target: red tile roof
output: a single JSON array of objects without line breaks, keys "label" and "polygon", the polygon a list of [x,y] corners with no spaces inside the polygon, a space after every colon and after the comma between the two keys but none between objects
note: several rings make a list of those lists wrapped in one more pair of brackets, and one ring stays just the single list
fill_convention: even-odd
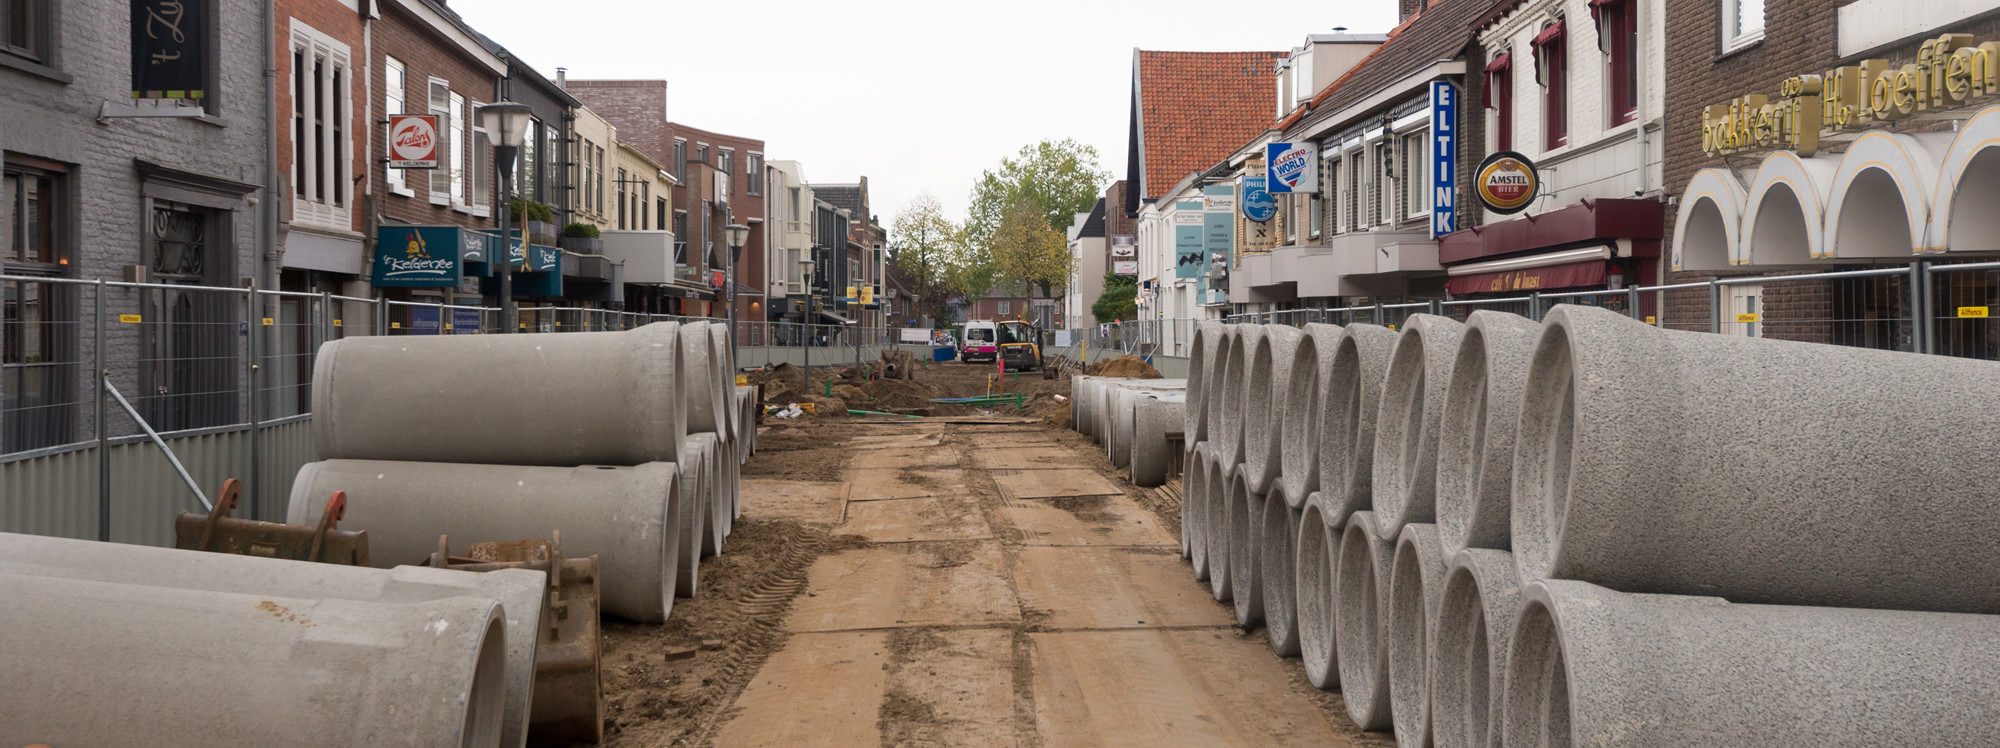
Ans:
[{"label": "red tile roof", "polygon": [[1276,104],[1275,61],[1287,58],[1289,52],[1185,52],[1137,50],[1135,54],[1135,104],[1143,180],[1141,199],[1155,199],[1191,174],[1209,168],[1272,126]]}]

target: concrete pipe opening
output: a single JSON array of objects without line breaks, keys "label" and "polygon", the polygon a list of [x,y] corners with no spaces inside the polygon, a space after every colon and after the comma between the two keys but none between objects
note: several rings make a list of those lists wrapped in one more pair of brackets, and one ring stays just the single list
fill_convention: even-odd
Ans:
[{"label": "concrete pipe opening", "polygon": [[1401,745],[1428,745],[1433,743],[1432,724],[1434,684],[1432,648],[1446,571],[1435,526],[1427,523],[1406,524],[1398,536],[1391,573],[1386,643],[1388,650],[1391,711],[1396,739]]},{"label": "concrete pipe opening", "polygon": [[1187,404],[1184,394],[1159,393],[1139,399],[1135,404],[1134,423],[1131,440],[1130,473],[1133,484],[1144,488],[1166,484],[1170,449],[1166,435],[1184,422],[1184,411]]},{"label": "concrete pipe opening", "polygon": [[719,432],[726,428],[727,416],[719,395],[722,391],[725,361],[715,351],[709,323],[689,323],[684,325],[680,336],[683,364],[686,370],[686,424],[688,433]]},{"label": "concrete pipe opening", "polygon": [[1456,351],[1439,430],[1436,473],[1437,487],[1437,522],[1444,551],[1449,557],[1466,547],[1511,549],[1511,499],[1515,445],[1530,362],[1542,326],[1516,315],[1482,309],[1470,315]]},{"label": "concrete pipe opening", "polygon": [[1262,622],[1264,617],[1263,589],[1259,566],[1262,512],[1265,496],[1249,490],[1247,471],[1240,470],[1230,483],[1229,516],[1230,549],[1228,554],[1233,607],[1238,625],[1247,631]]},{"label": "concrete pipe opening", "polygon": [[1343,328],[1322,402],[1323,418],[1320,434],[1320,493],[1329,499],[1336,524],[1346,525],[1348,515],[1372,506],[1372,461],[1379,397],[1390,354],[1398,334],[1376,325],[1351,325]]},{"label": "concrete pipe opening", "polygon": [[1294,570],[1300,654],[1308,681],[1316,688],[1330,691],[1338,686],[1334,591],[1337,567],[1339,528],[1329,523],[1324,499],[1317,493],[1308,498],[1302,508],[1295,550]]},{"label": "concrete pipe opening", "polygon": [[1252,418],[1249,412],[1252,386],[1261,386],[1251,380],[1251,370],[1268,341],[1264,328],[1254,325],[1236,325],[1235,343],[1228,361],[1227,368],[1219,383],[1222,387],[1221,433],[1217,439],[1222,443],[1224,460],[1234,463],[1244,463],[1247,457],[1246,424],[1255,423],[1262,427],[1262,420]]},{"label": "concrete pipe opening", "polygon": [[1486,747],[1500,745],[1499,719],[1508,652],[1507,645],[1520,604],[1519,582],[1510,553],[1486,549],[1467,549],[1457,556],[1446,574],[1432,645],[1432,719],[1434,740],[1438,746]]},{"label": "concrete pipe opening", "polygon": [[1351,721],[1362,730],[1378,731],[1391,727],[1386,648],[1383,636],[1393,545],[1375,536],[1372,528],[1376,520],[1370,511],[1352,513],[1342,532],[1335,587],[1335,636],[1341,688]]},{"label": "concrete pipe opening", "polygon": [[1510,517],[1510,541],[1525,582],[1547,577],[1561,539],[1574,455],[1575,416],[1576,412],[1574,362],[1569,337],[1558,327],[1554,327],[1538,341],[1524,398],[1520,438],[1527,441],[1515,454],[1513,499],[1516,503]]},{"label": "concrete pipe opening", "polygon": [[472,681],[467,698],[467,708],[461,732],[460,748],[499,745],[503,726],[504,696],[506,689],[506,640],[502,615],[497,615],[487,622],[486,632],[481,636]]},{"label": "concrete pipe opening", "polygon": [[1261,531],[1259,537],[1259,571],[1263,586],[1264,618],[1269,642],[1274,653],[1287,657],[1299,654],[1299,646],[1295,562],[1301,510],[1293,508],[1283,486],[1279,484],[1267,496],[1262,512]]},{"label": "concrete pipe opening", "polygon": [[1225,324],[1217,338],[1213,355],[1208,361],[1203,387],[1206,425],[1203,438],[1216,445],[1218,456],[1226,456],[1224,431],[1225,425],[1224,413],[1228,398],[1229,382],[1226,378],[1233,358],[1236,354],[1238,330],[1242,325]]},{"label": "concrete pipe opening", "polygon": [[1265,325],[1265,344],[1255,351],[1246,384],[1246,406],[1248,410],[1244,417],[1245,461],[1249,468],[1247,476],[1251,492],[1268,493],[1272,484],[1280,478],[1284,454],[1286,411],[1295,401],[1285,399],[1292,396],[1291,378],[1296,368],[1296,358],[1303,334],[1294,328],[1280,325]]},{"label": "concrete pipe opening", "polygon": [[1524,602],[1510,645],[1503,703],[1503,743],[1509,745],[1532,745],[1564,748],[1572,743],[1568,668],[1554,615],[1546,601],[1531,597]]},{"label": "concrete pipe opening", "polygon": [[1203,322],[1197,326],[1190,355],[1188,374],[1188,407],[1184,415],[1183,431],[1189,443],[1209,439],[1208,410],[1214,382],[1211,370],[1216,360],[1222,337],[1224,326],[1217,322]]},{"label": "concrete pipe opening", "polygon": [[1408,318],[1391,352],[1382,387],[1372,461],[1374,512],[1382,525],[1375,530],[1384,538],[1395,538],[1405,524],[1434,522],[1435,514],[1436,477],[1438,432],[1463,326],[1453,319],[1420,313]]},{"label": "concrete pipe opening", "polygon": [[696,446],[691,444],[686,447],[688,459],[677,465],[678,481],[671,500],[671,508],[674,524],[669,530],[674,539],[668,543],[674,552],[671,589],[677,597],[694,598],[699,590],[699,569],[709,525],[706,475],[695,452]]},{"label": "concrete pipe opening", "polygon": [[1207,442],[1201,442],[1194,451],[1195,457],[1189,465],[1183,491],[1183,524],[1188,545],[1188,554],[1196,581],[1206,581],[1208,577],[1207,518],[1208,504],[1211,500],[1211,485],[1215,459]]},{"label": "concrete pipe opening", "polygon": [[1308,496],[1319,489],[1319,464],[1321,400],[1332,355],[1337,348],[1339,327],[1330,325],[1308,324],[1304,328],[1292,361],[1292,369],[1283,403],[1282,427],[1283,433],[1280,478],[1285,483],[1286,495],[1294,509],[1300,508]]},{"label": "concrete pipe opening", "polygon": [[1229,505],[1236,492],[1232,485],[1240,480],[1237,465],[1219,461],[1216,472],[1211,475],[1210,492],[1211,499],[1208,503],[1206,536],[1208,540],[1208,565],[1210,589],[1214,599],[1219,602],[1231,601],[1233,592],[1231,574],[1231,520],[1234,509]]}]

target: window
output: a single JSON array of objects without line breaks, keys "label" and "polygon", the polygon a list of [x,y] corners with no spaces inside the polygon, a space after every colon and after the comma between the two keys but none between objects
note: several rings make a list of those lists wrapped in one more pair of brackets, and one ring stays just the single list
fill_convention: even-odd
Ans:
[{"label": "window", "polygon": [[1638,71],[1637,0],[1594,0],[1590,6],[1597,23],[1599,49],[1605,55],[1606,99],[1610,126],[1632,121],[1636,116],[1638,107]]},{"label": "window", "polygon": [[793,187],[788,189],[789,201],[789,220],[796,221],[801,219],[800,207],[801,193],[801,189],[797,187]]},{"label": "window", "polygon": [[648,220],[647,213],[650,202],[650,182],[639,181],[637,193],[634,197],[634,211],[637,217],[634,225],[635,229],[646,229]]},{"label": "window", "polygon": [[663,196],[655,198],[654,223],[653,229],[658,230],[667,228],[665,224],[668,219],[667,199]]},{"label": "window", "polygon": [[687,141],[679,139],[674,140],[673,164],[674,174],[677,181],[683,185],[686,181]]},{"label": "window", "polygon": [[687,215],[685,211],[674,211],[672,218],[672,231],[677,239],[685,240],[687,229]]},{"label": "window", "polygon": [[1004,317],[1010,313],[1011,309],[1011,302],[1002,300],[997,302],[997,314]]},{"label": "window", "polygon": [[460,93],[449,93],[448,106],[449,127],[450,169],[447,177],[449,181],[449,195],[452,206],[461,209],[467,208],[466,184],[467,180],[467,143],[465,98]]},{"label": "window", "polygon": [[[1341,161],[1338,157],[1326,159],[1323,171],[1322,179],[1327,228],[1328,233],[1339,233],[1344,230],[1341,225],[1340,195]],[[1334,144],[1329,144],[1329,151],[1338,147]]]},{"label": "window", "polygon": [[1309,205],[1310,237],[1317,240],[1321,235],[1325,220],[1324,209],[1324,202],[1320,193],[1313,193],[1308,197]]},{"label": "window", "polygon": [[1513,122],[1512,110],[1513,96],[1511,84],[1511,53],[1502,53],[1485,67],[1485,85],[1482,90],[1485,107],[1494,111],[1495,150],[1511,150]]},{"label": "window", "polygon": [[595,194],[594,203],[601,212],[605,203],[604,182],[603,178],[607,173],[605,169],[605,150],[603,146],[593,146],[594,169],[595,179],[590,187]]},{"label": "window", "polygon": [[1567,144],[1566,92],[1566,44],[1563,21],[1556,21],[1533,40],[1536,56],[1538,82],[1544,87],[1544,144],[1546,149],[1554,149]]},{"label": "window", "polygon": [[[467,155],[470,182],[468,186],[474,214],[482,217],[490,215],[490,205],[493,182],[491,172],[491,138],[487,130],[479,125],[475,117],[473,124],[469,151]],[[471,117],[483,104],[473,101],[467,113]]]},{"label": "window", "polygon": [[706,164],[708,163],[709,153],[709,148],[708,144],[702,143],[698,143],[697,147],[696,160]]},{"label": "window", "polygon": [[718,170],[724,173],[733,175],[733,171],[734,153],[733,149],[724,148],[719,150],[718,159]]},{"label": "window", "polygon": [[293,209],[295,221],[342,229],[351,228],[347,209],[350,184],[348,177],[352,151],[348,137],[351,85],[348,47],[294,20],[291,45],[292,61],[292,179],[295,199]]},{"label": "window", "polygon": [[[452,120],[451,109],[453,98],[447,82],[437,78],[429,78],[428,113],[438,117],[440,124],[449,124]],[[451,196],[451,156],[446,153],[444,168],[432,170],[428,177],[430,200],[433,204],[442,205],[450,204]],[[450,151],[450,142],[444,144]],[[449,136],[450,131],[448,128],[445,134]]]},{"label": "window", "polygon": [[1764,0],[1722,0],[1722,52],[1729,52],[1746,47],[1759,41],[1764,37],[1765,7]]},{"label": "window", "polygon": [[1368,223],[1364,217],[1363,208],[1366,204],[1367,172],[1367,150],[1363,148],[1355,148],[1349,151],[1349,175],[1348,194],[1344,201],[1347,219],[1347,228],[1352,231],[1358,231],[1367,227]]},{"label": "window", "polygon": [[748,163],[746,171],[748,177],[747,186],[749,195],[758,195],[762,193],[761,185],[763,178],[763,155],[754,152],[747,155]]},{"label": "window", "polygon": [[1401,192],[1404,206],[1404,219],[1413,220],[1426,218],[1430,203],[1428,146],[1430,141],[1428,128],[1401,136],[1401,145],[1397,148],[1403,162],[1398,173],[1402,175],[1403,181]]},{"label": "window", "polygon": [[[70,443],[75,425],[74,364],[77,359],[75,296],[67,287],[49,282],[23,280],[0,282],[0,452],[13,452]],[[8,218],[4,254],[0,254],[0,274],[50,278],[66,277],[69,257],[64,227],[70,218],[65,189],[66,171],[54,164],[30,164],[9,160],[5,168],[4,201],[0,210]]]},{"label": "window", "polygon": [[581,201],[583,210],[594,213],[597,211],[594,201],[594,193],[592,189],[593,180],[593,160],[594,146],[588,139],[581,139],[580,153],[581,185]]},{"label": "window", "polygon": [[1396,214],[1397,197],[1396,160],[1396,135],[1385,130],[1383,139],[1375,146],[1377,183],[1371,223],[1376,224],[1394,223]]},{"label": "window", "polygon": [[541,172],[538,161],[540,155],[539,144],[541,123],[535,119],[531,119],[523,140],[523,144],[519,158],[519,173],[517,177],[515,190],[525,199],[538,202],[542,201],[538,178]]},{"label": "window", "polygon": [[616,171],[616,223],[619,230],[627,229],[627,171],[621,168]]},{"label": "window", "polygon": [[50,50],[49,31],[51,0],[0,0],[0,5],[4,5],[4,12],[0,12],[0,52],[16,57],[43,64],[49,64],[48,54]]},{"label": "window", "polygon": [[[384,85],[384,114],[405,114],[405,69],[404,64],[392,57],[386,58]],[[413,195],[408,185],[405,169],[387,169],[387,181],[392,192],[408,196]]]}]

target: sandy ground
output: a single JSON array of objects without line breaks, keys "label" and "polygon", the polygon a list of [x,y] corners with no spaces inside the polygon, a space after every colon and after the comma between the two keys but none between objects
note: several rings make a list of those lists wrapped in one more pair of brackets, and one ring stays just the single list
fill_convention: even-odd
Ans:
[{"label": "sandy ground", "polygon": [[[1225,606],[1214,602],[1177,553],[1178,492],[1131,487],[1088,438],[1033,422],[974,424],[817,417],[768,426],[745,471],[743,515],[723,554],[703,561],[700,597],[680,601],[664,626],[607,622],[604,652],[608,745],[1053,746],[1088,745],[1392,745],[1388,735],[1354,732],[1337,695],[1310,688],[1297,662],[1272,655],[1262,631],[1240,631]],[[984,384],[985,366],[928,369],[940,390]],[[1049,419],[1068,382],[1027,375],[1019,386],[1036,390]]]}]

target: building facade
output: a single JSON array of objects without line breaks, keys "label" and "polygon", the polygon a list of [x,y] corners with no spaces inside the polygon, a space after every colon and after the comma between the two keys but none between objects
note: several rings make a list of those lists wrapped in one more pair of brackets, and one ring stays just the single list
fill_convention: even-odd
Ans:
[{"label": "building facade", "polygon": [[805,314],[805,261],[812,259],[814,244],[814,192],[799,161],[771,161],[766,167],[765,265],[767,269],[766,304],[766,319],[771,321],[802,322]]}]

